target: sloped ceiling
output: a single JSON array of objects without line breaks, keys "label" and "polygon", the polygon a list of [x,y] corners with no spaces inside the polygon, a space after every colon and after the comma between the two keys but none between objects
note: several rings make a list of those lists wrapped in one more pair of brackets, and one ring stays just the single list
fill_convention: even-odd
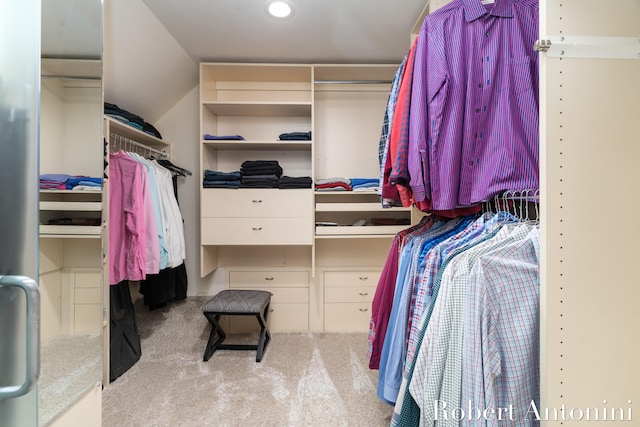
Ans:
[{"label": "sloped ceiling", "polygon": [[395,63],[401,60],[409,46],[410,32],[427,0],[287,0],[294,8],[294,15],[287,19],[274,19],[265,13],[266,0],[143,0],[149,9],[195,61],[266,62],[335,63]]},{"label": "sloped ceiling", "polygon": [[399,63],[409,48],[410,33],[426,4],[426,0],[287,0],[296,8],[293,17],[282,20],[271,18],[265,12],[266,0],[104,0],[105,18],[105,47],[104,58],[105,100],[140,115],[152,124],[198,84],[198,63],[202,61],[312,63]]}]

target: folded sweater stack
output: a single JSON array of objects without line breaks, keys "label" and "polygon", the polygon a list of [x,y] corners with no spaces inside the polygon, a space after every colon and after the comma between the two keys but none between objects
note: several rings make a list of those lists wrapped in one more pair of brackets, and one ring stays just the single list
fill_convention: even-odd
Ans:
[{"label": "folded sweater stack", "polygon": [[225,172],[209,170],[204,170],[203,187],[206,188],[239,188],[241,183],[241,171]]},{"label": "folded sweater stack", "polygon": [[158,138],[162,139],[160,132],[152,125],[144,120],[143,118],[122,108],[115,104],[104,102],[104,114],[109,116],[117,120]]},{"label": "folded sweater stack", "polygon": [[349,180],[345,178],[341,177],[333,177],[329,178],[320,179],[315,181],[315,187],[316,191],[330,192],[331,191],[351,191],[353,190]]},{"label": "folded sweater stack", "polygon": [[276,188],[279,179],[282,175],[283,171],[277,160],[258,160],[256,161],[244,161],[241,166],[241,188]]}]

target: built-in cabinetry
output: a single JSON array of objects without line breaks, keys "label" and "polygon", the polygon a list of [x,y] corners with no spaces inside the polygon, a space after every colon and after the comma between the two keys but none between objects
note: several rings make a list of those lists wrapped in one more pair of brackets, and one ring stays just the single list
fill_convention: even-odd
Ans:
[{"label": "built-in cabinetry", "polygon": [[[206,188],[201,188],[201,272],[203,276],[214,272],[221,275],[227,287],[268,289],[273,293],[270,324],[272,330],[302,330],[367,331],[370,315],[370,303],[392,236],[411,222],[411,210],[404,208],[383,208],[376,191],[320,192],[313,188],[293,189],[261,188]],[[317,179],[342,178],[379,178],[377,150],[389,89],[398,65],[336,65],[203,63],[200,67],[201,183],[205,171],[238,172],[245,160],[277,160],[285,176]],[[278,140],[282,133],[311,132],[312,140]]]},{"label": "built-in cabinetry", "polygon": [[[314,329],[330,331],[367,331],[371,314],[371,302],[393,235],[411,222],[411,209],[383,207],[377,192],[317,192],[314,198],[314,210],[316,225],[314,251],[312,259],[315,276],[315,293],[318,306],[322,308],[322,314],[315,319]],[[335,177],[350,178],[378,178],[380,174],[378,150],[384,114],[397,64],[379,65],[314,65],[314,180]]]},{"label": "built-in cabinetry", "polygon": [[[91,190],[59,188],[41,190],[39,197],[39,285],[41,296],[41,363],[39,419],[44,425],[100,383],[103,378],[103,317],[105,302],[103,298],[104,268],[108,259],[108,252],[105,239],[107,232],[106,200],[108,192],[102,185]],[[43,58],[40,97],[40,174],[55,174],[100,178],[104,176],[104,149],[102,129],[102,65],[100,60],[53,59]]]}]

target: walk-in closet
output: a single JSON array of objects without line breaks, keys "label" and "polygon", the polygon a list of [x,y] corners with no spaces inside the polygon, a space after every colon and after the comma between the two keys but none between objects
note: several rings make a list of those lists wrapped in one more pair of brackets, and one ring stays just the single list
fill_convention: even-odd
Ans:
[{"label": "walk-in closet", "polygon": [[[270,16],[271,1],[69,0],[7,0],[0,9],[0,156],[3,165],[2,232],[8,243],[4,258],[19,250],[32,264],[0,267],[0,366],[0,418],[14,426],[243,425],[515,425],[519,426],[634,425],[640,420],[637,356],[640,349],[637,273],[640,233],[634,184],[639,181],[637,121],[640,110],[640,2],[627,0],[604,3],[591,0],[451,0],[276,2],[291,9],[289,16]],[[258,363],[252,350],[217,352],[202,360],[211,327],[202,309],[213,296],[226,289],[269,291],[269,343]],[[240,341],[259,332],[252,316],[221,318],[222,329]],[[37,168],[38,185],[19,174]]]}]

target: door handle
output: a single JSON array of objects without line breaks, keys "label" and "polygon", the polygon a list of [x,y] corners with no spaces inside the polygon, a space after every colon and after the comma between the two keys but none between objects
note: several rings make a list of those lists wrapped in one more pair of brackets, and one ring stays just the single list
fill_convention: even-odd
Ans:
[{"label": "door handle", "polygon": [[[24,291],[26,299],[26,313],[27,317],[26,328],[26,355],[27,357],[24,382],[19,385],[15,385],[0,387],[0,400],[3,399],[17,397],[24,395],[33,389],[38,379],[40,369],[40,295],[37,283],[31,278],[24,276],[6,276],[0,275],[0,288],[5,287],[16,287]],[[10,369],[12,367],[3,367]]]}]

